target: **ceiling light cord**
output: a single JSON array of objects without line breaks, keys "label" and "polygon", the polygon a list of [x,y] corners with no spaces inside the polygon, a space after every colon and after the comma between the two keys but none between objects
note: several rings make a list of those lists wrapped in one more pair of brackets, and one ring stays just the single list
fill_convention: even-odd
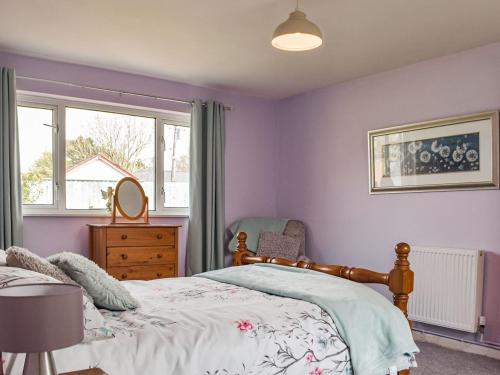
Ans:
[{"label": "ceiling light cord", "polygon": [[294,10],[298,11],[299,9],[299,0],[297,0],[296,3],[296,9]]}]

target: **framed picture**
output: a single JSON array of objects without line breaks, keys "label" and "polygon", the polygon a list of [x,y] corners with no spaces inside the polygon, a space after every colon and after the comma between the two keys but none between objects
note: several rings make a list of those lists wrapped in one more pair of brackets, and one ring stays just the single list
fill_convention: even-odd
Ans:
[{"label": "framed picture", "polygon": [[499,128],[498,111],[494,111],[437,120],[370,131],[368,135],[369,149],[370,193],[406,192],[411,191],[439,191],[457,189],[465,190],[470,189],[498,188],[499,172]]}]

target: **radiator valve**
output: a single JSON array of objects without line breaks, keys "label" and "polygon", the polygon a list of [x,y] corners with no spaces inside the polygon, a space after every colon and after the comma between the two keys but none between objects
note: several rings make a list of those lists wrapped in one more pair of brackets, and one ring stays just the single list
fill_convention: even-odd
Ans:
[{"label": "radiator valve", "polygon": [[484,331],[486,323],[486,317],[484,316],[480,316],[479,321],[479,335],[480,333],[479,341],[482,342],[483,342],[484,336]]}]

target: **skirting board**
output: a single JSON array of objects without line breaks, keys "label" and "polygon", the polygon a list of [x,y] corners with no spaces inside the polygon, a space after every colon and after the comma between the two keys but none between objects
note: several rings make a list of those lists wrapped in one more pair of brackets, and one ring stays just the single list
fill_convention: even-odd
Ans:
[{"label": "skirting board", "polygon": [[498,349],[491,346],[484,346],[449,338],[427,333],[422,332],[418,331],[413,331],[413,336],[416,341],[431,343],[446,348],[484,356],[495,359],[500,360],[500,348]]}]

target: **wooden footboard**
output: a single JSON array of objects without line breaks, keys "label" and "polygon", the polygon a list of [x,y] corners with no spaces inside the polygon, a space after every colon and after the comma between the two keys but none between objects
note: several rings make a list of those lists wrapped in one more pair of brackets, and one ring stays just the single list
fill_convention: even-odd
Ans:
[{"label": "wooden footboard", "polygon": [[[256,263],[269,263],[293,267],[309,269],[348,279],[357,282],[383,284],[388,285],[389,289],[393,294],[393,304],[403,312],[406,317],[408,316],[407,307],[410,293],[413,291],[414,272],[410,269],[410,264],[408,260],[408,256],[410,252],[410,246],[405,243],[400,243],[395,246],[396,258],[393,269],[388,273],[381,273],[361,268],[351,268],[346,266],[334,265],[323,265],[312,262],[299,261],[297,262],[285,259],[262,256],[256,256],[247,249],[246,242],[247,236],[245,232],[238,233],[238,246],[236,251],[233,256],[233,265],[237,266]],[[399,375],[410,375],[410,370],[406,370],[398,372]]]}]

